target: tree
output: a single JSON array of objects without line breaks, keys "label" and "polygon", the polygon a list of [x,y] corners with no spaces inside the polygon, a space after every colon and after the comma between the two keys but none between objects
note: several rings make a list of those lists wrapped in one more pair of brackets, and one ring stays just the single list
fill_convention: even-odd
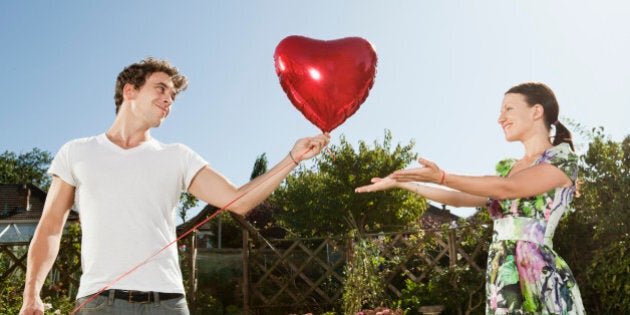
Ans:
[{"label": "tree", "polygon": [[0,183],[9,184],[18,184],[31,183],[45,191],[47,191],[51,183],[51,179],[46,172],[52,160],[51,154],[45,150],[41,150],[37,148],[34,148],[29,152],[18,154],[6,150],[0,157]]},{"label": "tree", "polygon": [[266,157],[266,153],[264,153],[257,157],[257,158],[254,164],[254,166],[252,172],[250,176],[250,180],[252,180],[261,175],[267,172],[268,164],[267,158]]},{"label": "tree", "polygon": [[[245,219],[253,225],[264,238],[275,238],[277,239],[282,238],[286,235],[286,231],[278,225],[275,218],[275,214],[282,210],[280,207],[272,203],[268,200],[265,200],[255,207],[246,215]],[[252,180],[257,177],[267,172],[267,165],[268,165],[265,153],[264,153],[256,159],[250,179]]]},{"label": "tree", "polygon": [[186,218],[188,210],[198,205],[198,199],[194,196],[191,194],[187,192],[182,192],[180,195],[179,210],[178,214],[182,222],[186,222]]},{"label": "tree", "polygon": [[630,217],[628,213],[630,206],[630,135],[621,142],[615,142],[604,136],[604,129],[600,127],[592,130],[587,136],[590,140],[587,153],[581,156],[579,196],[574,199],[575,213],[569,216],[562,221],[556,233],[556,249],[569,263],[580,287],[585,308],[596,313],[622,313],[630,308],[630,249]]},{"label": "tree", "polygon": [[345,234],[353,228],[347,224],[350,215],[355,219],[360,233],[385,230],[393,230],[418,219],[426,207],[426,200],[402,190],[391,190],[367,194],[358,194],[353,191],[355,187],[368,184],[373,177],[389,175],[392,171],[406,167],[417,155],[411,152],[414,145],[413,141],[404,146],[398,145],[392,149],[392,134],[386,129],[382,145],[375,141],[372,149],[364,142],[360,140],[357,152],[342,135],[339,146],[330,145],[331,154],[322,154],[314,159],[314,166],[310,168],[300,166],[273,194],[270,199],[273,203],[281,206],[282,210],[278,215],[278,222],[288,230],[301,237],[307,237]]},{"label": "tree", "polygon": [[[219,238],[221,239],[220,246],[228,248],[237,248],[242,247],[242,228],[238,221],[237,214],[225,210],[217,215],[215,219],[209,222],[211,229],[216,230]],[[279,237],[277,235],[285,235],[283,230],[277,231],[273,217],[273,213],[277,211],[275,207],[265,200],[247,213],[245,219],[255,226],[263,236]],[[265,152],[256,158],[250,178],[252,180],[266,172],[268,163]],[[211,210],[210,213],[213,213],[219,209],[211,206],[206,206]],[[217,239],[217,248],[220,242]],[[268,235],[271,230],[272,235]]]}]

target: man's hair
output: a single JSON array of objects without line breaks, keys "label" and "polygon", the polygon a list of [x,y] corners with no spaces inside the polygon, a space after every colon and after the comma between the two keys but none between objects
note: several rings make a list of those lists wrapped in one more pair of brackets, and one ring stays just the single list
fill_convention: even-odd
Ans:
[{"label": "man's hair", "polygon": [[179,70],[175,67],[165,60],[159,60],[152,57],[149,57],[139,62],[129,65],[119,74],[117,78],[114,97],[116,106],[116,112],[117,114],[123,101],[123,88],[128,83],[133,85],[135,89],[141,88],[145,83],[147,78],[152,74],[156,72],[163,72],[170,76],[173,82],[175,90],[175,95],[187,88],[188,82],[185,76],[179,74]]}]

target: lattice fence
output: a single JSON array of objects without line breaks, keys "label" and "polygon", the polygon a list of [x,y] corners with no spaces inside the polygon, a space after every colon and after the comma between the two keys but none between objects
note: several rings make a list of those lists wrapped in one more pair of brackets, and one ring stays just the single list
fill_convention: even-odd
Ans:
[{"label": "lattice fence", "polygon": [[[325,311],[339,305],[344,285],[344,267],[352,252],[352,241],[341,239],[329,238],[325,239],[299,239],[278,241],[256,240],[249,252],[249,305],[247,309],[254,314],[282,314]],[[408,279],[418,283],[426,279],[435,270],[440,270],[456,265],[466,265],[480,273],[484,273],[487,248],[491,230],[486,227],[478,226],[439,230],[424,230],[384,234],[366,235],[379,243],[380,255],[386,259],[391,269],[386,273],[388,293],[393,297],[400,297]]]},{"label": "lattice fence", "polygon": [[[57,296],[61,294],[68,296],[74,296],[78,288],[80,275],[80,248],[78,240],[73,238],[64,237],[61,244],[59,254],[55,261],[52,269],[48,276],[46,285],[42,289],[42,296]],[[19,291],[23,290],[26,268],[29,243],[12,243],[10,244],[0,244],[0,283],[8,283],[20,286]]]}]

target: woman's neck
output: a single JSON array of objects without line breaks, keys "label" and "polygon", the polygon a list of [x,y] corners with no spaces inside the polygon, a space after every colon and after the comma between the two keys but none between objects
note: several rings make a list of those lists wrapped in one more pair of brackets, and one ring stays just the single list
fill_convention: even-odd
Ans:
[{"label": "woman's neck", "polygon": [[554,146],[552,144],[547,137],[537,137],[531,139],[527,141],[522,141],[525,149],[525,153],[523,159],[529,160],[534,159],[538,157],[546,150]]}]

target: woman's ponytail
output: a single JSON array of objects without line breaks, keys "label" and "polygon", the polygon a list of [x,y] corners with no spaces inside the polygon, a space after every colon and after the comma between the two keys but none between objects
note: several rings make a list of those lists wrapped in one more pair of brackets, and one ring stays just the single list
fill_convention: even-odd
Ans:
[{"label": "woman's ponytail", "polygon": [[555,128],[555,133],[553,141],[553,145],[555,146],[562,143],[568,143],[573,151],[575,150],[573,145],[571,132],[561,123],[557,121],[553,124]]}]

